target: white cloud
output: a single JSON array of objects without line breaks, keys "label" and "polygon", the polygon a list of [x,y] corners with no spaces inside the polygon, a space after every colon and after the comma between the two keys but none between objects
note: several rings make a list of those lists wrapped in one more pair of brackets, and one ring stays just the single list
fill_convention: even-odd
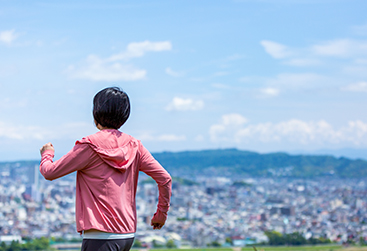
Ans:
[{"label": "white cloud", "polygon": [[367,66],[367,58],[357,58],[355,61],[356,64],[363,65]]},{"label": "white cloud", "polygon": [[40,126],[26,126],[10,125],[7,123],[0,121],[0,138],[3,138],[17,140],[28,140],[49,141],[57,139],[65,139],[65,138],[74,140],[80,138],[93,132],[94,127],[89,123],[80,122],[68,123],[57,126],[45,128]]},{"label": "white cloud", "polygon": [[[338,64],[341,68],[345,68],[345,60],[352,60],[348,66],[349,67],[354,67],[358,60],[363,60],[367,55],[367,40],[345,39],[335,39],[337,40],[326,41],[300,48],[293,48],[277,43],[278,42],[264,40],[259,42],[264,48],[266,52],[276,59],[279,59],[284,64],[297,67],[303,67],[328,66],[332,63],[334,70]],[[343,59],[343,61],[337,61],[335,58]]]},{"label": "white cloud", "polygon": [[127,61],[135,58],[144,56],[146,52],[153,51],[157,52],[160,51],[171,50],[172,47],[170,41],[158,42],[145,41],[138,43],[130,43],[124,52],[112,55],[105,59],[99,57],[95,55],[91,55],[81,64],[77,66],[72,65],[66,70],[72,78],[82,79],[86,79],[94,81],[132,81],[144,79],[146,76],[146,70],[137,68]]},{"label": "white cloud", "polygon": [[184,73],[182,72],[173,71],[170,67],[167,67],[165,70],[166,74],[167,74],[174,77],[180,77],[184,75]]},{"label": "white cloud", "polygon": [[171,111],[175,111],[173,110],[180,111],[186,111],[193,110],[191,111],[200,110],[204,107],[204,102],[201,100],[194,100],[189,98],[187,99],[182,98],[178,97],[174,97],[172,101],[170,102],[166,108],[166,110]]},{"label": "white cloud", "polygon": [[321,61],[319,59],[309,58],[293,58],[295,59],[291,59],[284,62],[285,64],[293,66],[301,67],[314,66],[321,65]]},{"label": "white cloud", "polygon": [[329,3],[333,3],[336,1],[334,0],[232,0],[235,2],[240,2],[238,3],[245,2],[260,2],[272,4],[312,4]]},{"label": "white cloud", "polygon": [[27,106],[29,103],[28,99],[17,99],[6,97],[8,98],[2,99],[0,101],[0,109],[7,108],[7,109],[11,109],[16,107],[20,107],[22,108],[27,107]]},{"label": "white cloud", "polygon": [[86,79],[94,81],[132,81],[137,80],[144,79],[146,75],[146,70],[138,69],[130,64],[122,64],[117,62],[113,63],[107,63],[102,60],[96,56],[90,55],[86,60],[85,65],[78,68],[73,67],[69,67],[68,71],[73,78],[82,79]]},{"label": "white cloud", "polygon": [[172,49],[172,45],[169,41],[157,42],[143,41],[145,42],[135,42],[128,44],[126,51],[125,51],[121,53],[110,56],[106,61],[111,62],[123,60],[128,60],[132,58],[142,57],[147,52],[152,51],[156,52],[163,51],[168,51]]},{"label": "white cloud", "polygon": [[263,40],[260,42],[263,47],[264,47],[265,51],[273,57],[277,59],[280,59],[285,58],[291,55],[293,55],[292,54],[287,47],[281,44],[272,41],[264,40]]},{"label": "white cloud", "polygon": [[247,93],[252,96],[259,99],[277,97],[288,93],[302,92],[306,90],[318,90],[329,87],[336,84],[341,84],[342,80],[310,72],[303,73],[281,73],[272,77],[245,77],[238,80],[250,84],[246,92]]},{"label": "white cloud", "polygon": [[[281,122],[276,124],[272,123],[263,123],[255,125],[249,125],[248,127],[240,129],[236,133],[236,137],[242,140],[246,140],[250,139],[252,140],[256,139],[263,142],[293,142],[301,144],[306,144],[318,141],[327,137],[333,141],[334,137],[331,126],[324,121],[312,122],[305,122],[300,120],[292,119],[292,120]],[[324,135],[321,138],[320,135]]]},{"label": "white cloud", "polygon": [[186,136],[182,135],[167,134],[163,134],[163,135],[158,136],[155,138],[159,141],[169,141],[167,142],[176,141],[184,141],[186,140]]},{"label": "white cloud", "polygon": [[321,84],[326,84],[324,83],[326,79],[326,78],[320,75],[312,73],[281,73],[283,74],[278,74],[275,78],[266,80],[267,85],[272,86],[275,88],[288,88],[286,89],[298,88],[302,87],[302,88],[314,86],[318,86]]},{"label": "white cloud", "polygon": [[338,39],[340,40],[336,40],[325,42],[321,44],[312,46],[312,51],[317,55],[327,56],[346,57],[358,56],[362,54],[367,55],[367,41],[362,41],[347,39]]},{"label": "white cloud", "polygon": [[348,65],[343,67],[342,69],[342,73],[345,73],[351,76],[352,76],[353,80],[356,77],[365,79],[366,77],[367,79],[367,66],[365,66],[357,64],[350,64]]},{"label": "white cloud", "polygon": [[229,72],[223,71],[218,71],[220,72],[216,72],[212,75],[216,77],[219,76],[224,76],[229,75]]},{"label": "white cloud", "polygon": [[352,27],[352,29],[355,34],[364,36],[367,35],[367,24],[363,25],[357,26]]},{"label": "white cloud", "polygon": [[222,124],[225,126],[240,126],[246,123],[247,123],[248,120],[240,114],[233,113],[231,114],[227,114],[222,116]]},{"label": "white cloud", "polygon": [[341,90],[345,91],[356,92],[367,92],[367,82],[356,82],[358,83],[350,84],[341,88]]},{"label": "white cloud", "polygon": [[205,139],[206,138],[202,135],[200,134],[196,136],[194,140],[197,142],[203,142]]},{"label": "white cloud", "polygon": [[43,139],[42,134],[40,134],[40,128],[29,126],[30,127],[24,126],[10,126],[4,122],[0,122],[0,138],[4,138],[16,140],[22,140],[27,138],[34,139]]},{"label": "white cloud", "polygon": [[269,87],[267,88],[261,88],[260,91],[261,94],[260,97],[274,97],[279,95],[280,91],[280,90],[276,88]]},{"label": "white cloud", "polygon": [[186,141],[186,136],[184,135],[166,134],[156,135],[155,136],[149,133],[142,133],[138,138],[143,141],[152,141],[169,142]]},{"label": "white cloud", "polygon": [[236,54],[232,54],[234,55],[229,56],[224,60],[227,61],[233,61],[238,60],[244,58],[244,55]]},{"label": "white cloud", "polygon": [[289,143],[297,145],[310,146],[318,146],[320,147],[332,144],[336,145],[367,146],[367,124],[359,120],[353,121],[349,121],[347,125],[340,128],[336,129],[324,120],[316,121],[305,121],[293,119],[276,123],[270,123],[249,124],[241,123],[243,124],[234,123],[226,124],[223,119],[219,124],[212,125],[209,130],[210,138],[212,142],[227,142],[246,143],[285,144]]},{"label": "white cloud", "polygon": [[213,83],[211,86],[218,89],[230,89],[232,88],[228,85],[223,84],[219,83]]},{"label": "white cloud", "polygon": [[222,141],[229,141],[233,140],[234,142],[238,142],[238,140],[232,137],[232,133],[241,129],[243,125],[247,123],[248,120],[240,114],[233,113],[231,114],[226,114],[221,117],[221,122],[218,124],[212,125],[209,130],[209,134],[211,139],[213,142]]},{"label": "white cloud", "polygon": [[0,42],[6,43],[7,44],[11,44],[18,36],[18,34],[16,34],[14,29],[12,30],[8,30],[0,32]]}]

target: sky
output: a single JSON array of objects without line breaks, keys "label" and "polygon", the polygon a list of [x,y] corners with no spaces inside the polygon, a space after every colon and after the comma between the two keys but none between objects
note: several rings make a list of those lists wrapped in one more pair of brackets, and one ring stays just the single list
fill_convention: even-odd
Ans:
[{"label": "sky", "polygon": [[106,87],[118,86],[129,94],[132,109],[130,118],[120,130],[140,140],[152,152],[234,148],[259,152],[313,153],[317,152],[358,150],[362,157],[367,150],[367,0],[210,0],[102,1],[88,0],[38,1],[0,0],[0,161],[33,160],[39,159],[39,148],[48,141],[54,144],[57,159],[69,151],[78,139],[97,132],[92,118],[92,99],[97,92]]}]

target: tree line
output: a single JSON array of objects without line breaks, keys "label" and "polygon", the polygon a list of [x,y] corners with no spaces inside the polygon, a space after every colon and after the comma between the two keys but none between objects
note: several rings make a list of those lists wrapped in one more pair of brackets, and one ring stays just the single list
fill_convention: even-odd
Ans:
[{"label": "tree line", "polygon": [[17,241],[12,241],[10,245],[6,245],[3,241],[0,245],[0,251],[17,251],[36,250],[55,250],[51,248],[49,239],[45,237],[40,237],[42,238],[37,238],[25,243],[20,243]]},{"label": "tree line", "polygon": [[301,233],[297,232],[292,233],[288,234],[282,234],[276,231],[266,231],[265,234],[268,237],[269,241],[265,244],[277,246],[292,245],[296,246],[299,245],[310,245],[323,244],[327,244],[331,243],[330,239],[319,237],[321,238],[314,238],[312,237],[308,239],[305,238]]}]

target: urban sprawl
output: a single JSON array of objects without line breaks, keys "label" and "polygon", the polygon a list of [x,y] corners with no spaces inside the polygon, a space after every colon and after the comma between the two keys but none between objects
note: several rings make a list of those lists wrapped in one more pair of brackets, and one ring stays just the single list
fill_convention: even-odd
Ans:
[{"label": "urban sprawl", "polygon": [[[152,230],[150,220],[156,209],[158,190],[156,184],[146,176],[142,175],[139,184],[136,198],[138,221],[136,238],[143,246],[164,245],[170,242],[177,246],[203,247],[211,244],[241,246],[256,243],[264,243],[268,241],[265,231],[276,231],[282,234],[299,233],[306,238],[325,238],[338,243],[357,242],[367,238],[367,183],[363,180],[339,179],[331,177],[312,179],[269,178],[229,177],[190,177],[190,182],[184,179],[174,180],[171,204],[168,220],[162,231]],[[0,241],[19,240],[30,238],[51,237],[68,240],[81,239],[75,228],[75,174],[52,182],[46,181],[39,175],[38,166],[23,166],[20,162],[0,168]]]}]

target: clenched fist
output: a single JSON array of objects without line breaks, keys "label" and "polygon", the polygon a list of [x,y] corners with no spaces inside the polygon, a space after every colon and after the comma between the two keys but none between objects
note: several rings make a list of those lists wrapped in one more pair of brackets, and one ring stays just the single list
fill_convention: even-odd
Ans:
[{"label": "clenched fist", "polygon": [[48,143],[46,144],[41,148],[40,149],[41,156],[43,153],[44,152],[47,150],[50,150],[55,151],[53,146],[52,143]]}]

